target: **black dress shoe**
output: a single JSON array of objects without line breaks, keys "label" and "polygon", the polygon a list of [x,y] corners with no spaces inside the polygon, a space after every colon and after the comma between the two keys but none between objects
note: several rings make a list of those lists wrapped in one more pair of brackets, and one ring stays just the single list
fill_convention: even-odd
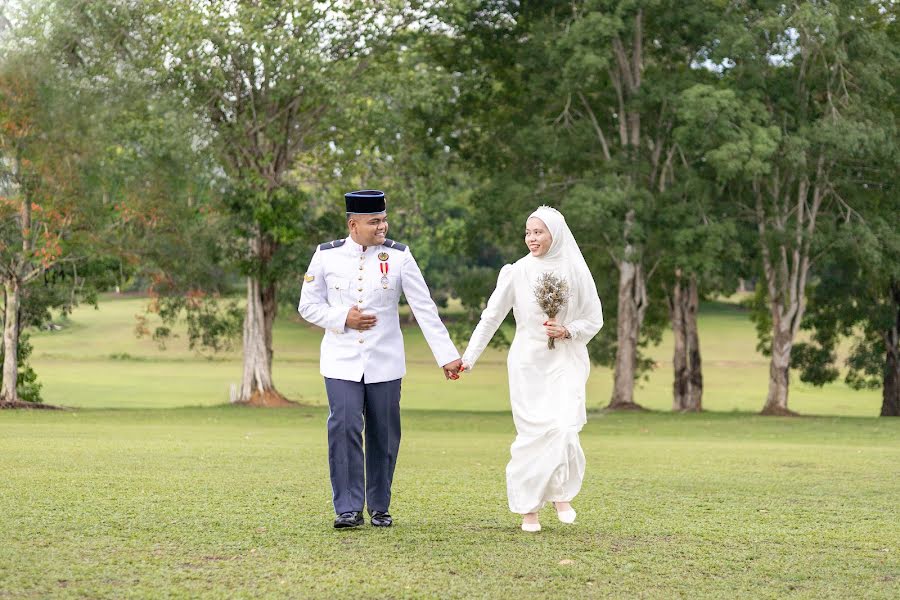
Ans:
[{"label": "black dress shoe", "polygon": [[386,512],[380,511],[372,511],[371,516],[371,525],[378,527],[390,527],[393,521],[391,515]]},{"label": "black dress shoe", "polygon": [[337,516],[334,521],[334,528],[338,529],[359,527],[365,523],[361,512],[355,511],[351,512],[344,512]]}]

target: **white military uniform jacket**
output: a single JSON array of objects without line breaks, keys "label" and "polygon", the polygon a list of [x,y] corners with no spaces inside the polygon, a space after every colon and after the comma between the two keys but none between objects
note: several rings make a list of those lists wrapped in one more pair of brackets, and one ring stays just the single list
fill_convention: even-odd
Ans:
[{"label": "white military uniform jacket", "polygon": [[[364,248],[349,238],[320,245],[313,256],[303,283],[298,310],[304,319],[325,329],[320,356],[320,371],[324,377],[358,382],[365,377],[365,383],[378,383],[402,378],[406,372],[404,346],[399,322],[398,305],[400,294],[404,294],[439,366],[449,363],[460,357],[441,320],[418,265],[407,247],[388,239],[383,245]],[[377,323],[371,330],[359,331],[346,327],[346,318],[351,306],[356,306],[363,312],[377,315]]]}]

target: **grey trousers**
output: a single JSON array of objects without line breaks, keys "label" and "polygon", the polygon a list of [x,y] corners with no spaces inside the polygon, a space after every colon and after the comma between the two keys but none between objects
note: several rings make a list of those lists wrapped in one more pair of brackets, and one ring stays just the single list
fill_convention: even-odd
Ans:
[{"label": "grey trousers", "polygon": [[[336,514],[352,511],[363,511],[366,504],[370,513],[374,511],[388,512],[391,496],[391,485],[401,438],[400,415],[401,380],[369,384],[338,379],[324,378],[330,411],[327,423],[330,475],[333,493],[333,503]],[[363,430],[365,434],[365,453],[363,449]]]}]

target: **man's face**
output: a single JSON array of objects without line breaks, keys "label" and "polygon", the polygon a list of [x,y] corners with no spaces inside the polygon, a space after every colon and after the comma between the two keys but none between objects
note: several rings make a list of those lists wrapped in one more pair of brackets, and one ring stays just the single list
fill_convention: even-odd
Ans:
[{"label": "man's face", "polygon": [[348,226],[352,239],[357,243],[363,246],[376,246],[384,243],[388,229],[388,223],[386,213],[380,213],[367,215],[353,214],[348,220]]}]

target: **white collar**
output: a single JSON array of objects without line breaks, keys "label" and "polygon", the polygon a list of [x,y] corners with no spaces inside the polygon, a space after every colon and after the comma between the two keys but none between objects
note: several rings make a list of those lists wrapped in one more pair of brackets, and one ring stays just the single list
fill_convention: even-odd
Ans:
[{"label": "white collar", "polygon": [[355,254],[362,254],[365,252],[364,247],[356,243],[352,238],[353,237],[348,236],[345,240],[345,246]]}]

